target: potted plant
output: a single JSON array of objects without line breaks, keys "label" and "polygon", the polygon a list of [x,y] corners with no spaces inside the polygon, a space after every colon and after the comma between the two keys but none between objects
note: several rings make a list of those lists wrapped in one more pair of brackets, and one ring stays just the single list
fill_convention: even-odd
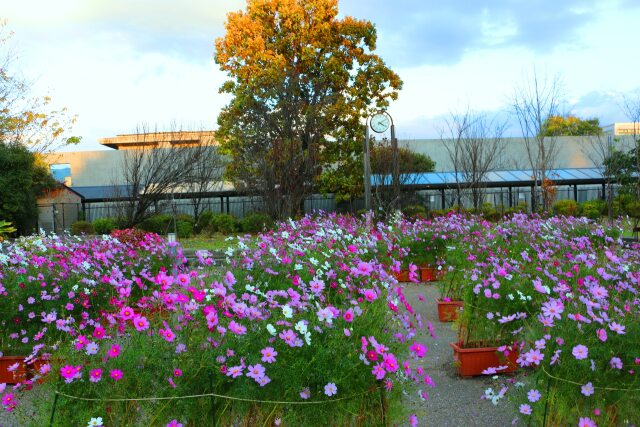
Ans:
[{"label": "potted plant", "polygon": [[462,296],[461,295],[464,281],[463,271],[450,266],[447,274],[438,283],[438,288],[440,292],[440,297],[436,299],[438,313],[438,317],[441,322],[450,322],[455,321],[458,317],[458,313],[463,306]]},{"label": "potted plant", "polygon": [[481,262],[477,262],[475,267],[464,272],[468,285],[460,288],[464,307],[458,318],[458,341],[451,344],[460,376],[469,376],[480,375],[492,369],[497,373],[508,373],[516,370],[519,347],[518,339],[531,309],[531,298],[518,290],[527,281],[519,276],[520,266],[516,260],[506,264],[500,256],[490,256]]},{"label": "potted plant", "polygon": [[404,246],[408,252],[402,260],[403,267],[408,267],[409,263],[418,266],[420,273],[420,282],[433,282],[438,279],[437,272],[437,263],[443,252],[445,240],[431,232],[425,232],[423,231],[410,238],[403,240]]}]

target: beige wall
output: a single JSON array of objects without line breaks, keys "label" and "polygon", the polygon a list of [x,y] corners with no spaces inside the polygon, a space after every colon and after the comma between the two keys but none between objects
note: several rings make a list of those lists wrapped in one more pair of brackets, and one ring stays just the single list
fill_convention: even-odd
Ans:
[{"label": "beige wall", "polygon": [[[98,151],[87,151],[54,153],[47,155],[46,159],[49,164],[70,164],[71,174],[71,186],[97,186],[117,184],[124,184],[118,173],[125,150],[100,150]],[[599,166],[594,163],[593,159],[599,158],[592,148],[599,145],[606,147],[607,136],[595,137],[557,137],[558,155],[553,168],[579,168]],[[418,139],[414,140],[400,140],[399,145],[430,156],[436,163],[436,171],[452,171],[453,167],[443,143],[440,139]],[[497,169],[530,169],[527,157],[525,143],[522,138],[507,138]],[[631,137],[617,137],[613,143],[616,148],[624,150],[631,148],[633,141]]]}]

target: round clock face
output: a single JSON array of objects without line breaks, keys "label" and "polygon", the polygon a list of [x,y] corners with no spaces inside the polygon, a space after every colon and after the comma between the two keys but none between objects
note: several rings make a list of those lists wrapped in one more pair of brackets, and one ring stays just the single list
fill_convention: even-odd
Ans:
[{"label": "round clock face", "polygon": [[371,129],[376,132],[379,133],[385,132],[389,128],[390,122],[389,117],[383,113],[379,113],[372,116],[370,122]]}]

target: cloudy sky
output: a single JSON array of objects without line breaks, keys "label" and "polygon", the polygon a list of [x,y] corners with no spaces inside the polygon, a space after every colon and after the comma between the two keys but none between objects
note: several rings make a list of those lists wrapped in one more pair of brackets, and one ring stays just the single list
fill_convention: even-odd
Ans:
[{"label": "cloudy sky", "polygon": [[[405,88],[390,109],[400,139],[436,138],[447,114],[468,108],[507,115],[510,96],[535,66],[538,74],[561,77],[566,97],[565,111],[584,117],[599,117],[602,124],[626,120],[619,107],[621,96],[640,90],[640,52],[636,41],[640,40],[640,0],[339,0],[340,13],[370,20],[378,28],[378,52],[403,79]],[[20,58],[13,66],[33,83],[34,93],[51,95],[56,103],[79,117],[73,133],[84,138],[79,150],[99,149],[97,138],[135,131],[140,122],[166,129],[176,122],[183,128],[215,128],[217,113],[229,101],[216,90],[225,79],[212,60],[214,39],[223,35],[226,13],[244,8],[245,0],[26,0],[5,2],[0,13],[14,34],[10,44]]]}]

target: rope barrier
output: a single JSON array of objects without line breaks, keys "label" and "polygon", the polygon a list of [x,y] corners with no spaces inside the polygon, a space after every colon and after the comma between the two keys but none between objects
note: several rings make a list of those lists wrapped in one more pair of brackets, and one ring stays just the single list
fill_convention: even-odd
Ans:
[{"label": "rope barrier", "polygon": [[[565,382],[576,385],[583,386],[584,384],[554,376],[547,372],[544,366],[540,365],[544,373],[549,377],[559,381]],[[594,389],[598,389],[603,390],[612,391],[635,392],[640,391],[640,388],[632,389],[626,389],[606,387],[599,387],[593,386]]]},{"label": "rope barrier", "polygon": [[286,405],[302,405],[323,404],[345,400],[360,396],[371,392],[381,388],[377,387],[374,389],[365,391],[357,394],[325,401],[285,401],[259,400],[222,395],[213,393],[167,397],[153,397],[131,398],[89,398],[70,395],[56,390],[54,394],[72,399],[84,401],[101,402],[117,402],[140,401],[174,400],[177,399],[187,399],[205,397],[214,397],[231,400],[255,403],[275,404]]}]

